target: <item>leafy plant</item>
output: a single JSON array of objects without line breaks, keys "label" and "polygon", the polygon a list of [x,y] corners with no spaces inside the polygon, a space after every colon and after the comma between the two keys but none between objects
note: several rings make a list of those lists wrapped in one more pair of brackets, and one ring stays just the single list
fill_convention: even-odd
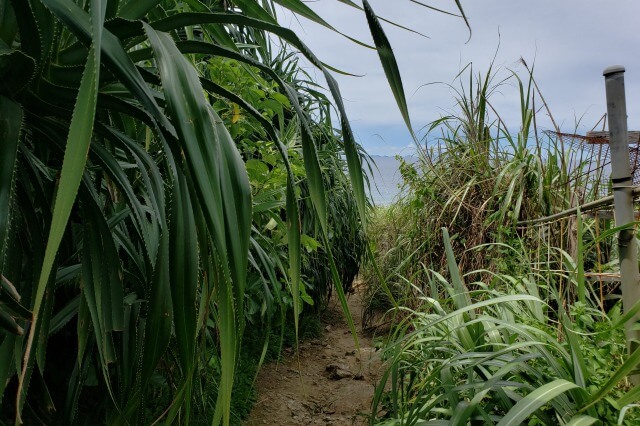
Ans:
[{"label": "leafy plant", "polygon": [[[545,226],[525,227],[517,223],[553,214],[597,197],[600,176],[589,172],[594,170],[589,149],[569,153],[561,136],[543,132],[537,128],[534,107],[539,95],[532,75],[527,71],[526,80],[510,70],[505,78],[492,67],[485,73],[475,74],[470,65],[459,74],[459,86],[451,85],[456,99],[456,108],[451,114],[431,122],[413,161],[401,160],[400,172],[406,196],[387,210],[374,213],[370,221],[374,244],[382,244],[375,254],[380,275],[373,266],[364,273],[371,293],[366,297],[371,307],[395,305],[388,297],[389,292],[406,306],[414,307],[415,292],[405,284],[407,280],[423,291],[427,289],[428,269],[446,272],[445,252],[438,230],[446,227],[451,234],[453,247],[460,255],[458,262],[462,270],[476,271],[482,275],[474,278],[480,281],[492,279],[485,271],[507,270],[516,275],[519,271],[519,260],[513,258],[514,251],[496,243],[504,243],[521,251],[540,249],[541,262],[552,261],[558,270],[564,262],[564,252],[572,258],[578,258],[578,243],[575,219],[551,222]],[[520,124],[506,123],[490,101],[497,90],[516,89],[520,99]],[[604,269],[612,259],[611,240],[602,239],[599,243],[600,252],[592,252],[586,259],[588,266]],[[592,241],[597,233],[604,233],[612,225],[603,219],[585,221],[584,241]],[[569,301],[577,296],[575,288],[565,286],[561,291]],[[482,251],[470,249],[485,244],[490,245]]]},{"label": "leafy plant", "polygon": [[[329,277],[345,308],[344,292],[359,263],[366,206],[361,150],[354,139],[336,82],[325,65],[292,32],[276,23],[274,4],[336,30],[299,0],[258,1],[68,0],[0,1],[0,165],[0,389],[3,421],[74,424],[99,419],[110,424],[162,422],[191,424],[196,413],[228,425],[234,380],[246,321],[267,321],[292,309],[296,332],[303,303],[328,292],[310,278],[319,269]],[[269,42],[277,37],[322,71],[335,104],[340,131],[333,130],[330,100],[302,76],[296,59],[284,50],[274,52]],[[365,1],[366,13],[382,50],[388,49],[376,16]],[[387,70],[396,67],[392,54],[381,56]],[[215,389],[215,404],[207,399],[211,383]]]},{"label": "leafy plant", "polygon": [[[622,326],[624,322],[616,309],[605,317],[599,310],[577,304],[567,313],[560,304],[556,312],[540,298],[538,287],[554,287],[555,273],[529,273],[522,275],[495,274],[492,283],[475,283],[480,289],[471,292],[465,281],[472,273],[461,275],[455,260],[449,235],[443,230],[450,280],[434,271],[430,272],[433,286],[441,286],[448,293],[444,298],[422,297],[422,306],[414,311],[395,332],[391,343],[386,350],[389,368],[380,382],[374,401],[374,414],[383,408],[384,424],[419,424],[424,421],[439,424],[593,424],[600,420],[607,424],[616,424],[620,405],[612,402],[620,399],[623,405],[629,398],[622,397],[628,386],[623,377],[637,365],[639,352],[635,352],[627,359]],[[507,282],[511,291],[502,291],[495,281]],[[627,417],[628,424],[635,422],[635,417]],[[389,382],[391,391],[386,393]]]}]

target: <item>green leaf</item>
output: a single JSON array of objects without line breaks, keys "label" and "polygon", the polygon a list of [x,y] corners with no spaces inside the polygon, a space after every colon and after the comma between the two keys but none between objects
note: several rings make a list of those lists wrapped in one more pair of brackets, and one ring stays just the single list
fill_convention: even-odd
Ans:
[{"label": "green leaf", "polygon": [[414,141],[418,141],[412,127],[402,81],[397,63],[391,45],[384,32],[380,24],[376,15],[367,0],[363,0],[364,9],[372,36],[385,74],[399,109],[407,127],[413,137]]},{"label": "green leaf", "polygon": [[636,386],[617,400],[615,402],[616,407],[620,410],[625,406],[629,404],[635,403],[640,400],[640,386]]},{"label": "green leaf", "polygon": [[[222,23],[244,25],[271,32],[281,37],[298,48],[303,55],[314,65],[323,71],[326,80],[341,116],[342,135],[344,139],[346,157],[362,225],[366,225],[366,197],[364,189],[364,181],[361,164],[352,130],[346,117],[346,113],[338,86],[334,78],[330,75],[325,66],[307,47],[293,31],[268,22],[236,14],[222,13],[184,13],[156,21],[151,24],[156,30],[167,31],[186,26],[210,23]],[[315,148],[312,143],[313,139],[310,134],[304,135],[306,125],[302,122],[303,145],[306,149],[306,160],[305,166],[311,167],[307,171],[311,179],[317,179],[319,174],[319,167],[314,166],[318,158],[314,156]],[[325,208],[323,202],[324,196],[319,193],[320,183],[312,183],[314,204],[322,217]],[[285,84],[285,92],[302,120],[304,116],[299,110],[297,98],[297,94],[287,89]],[[121,37],[131,37],[139,34],[138,29],[135,25],[130,25],[122,29]],[[207,49],[215,49],[220,47],[212,46]],[[278,76],[276,81],[282,81]],[[265,66],[258,63],[259,67]]]},{"label": "green leaf", "polygon": [[2,402],[6,387],[9,383],[9,378],[16,373],[16,364],[14,355],[14,351],[16,344],[17,336],[13,335],[9,335],[4,338],[0,344],[0,403]]},{"label": "green leaf", "polygon": [[367,212],[367,201],[364,186],[364,178],[361,159],[358,150],[358,146],[356,142],[349,122],[347,118],[341,94],[338,87],[337,83],[327,70],[323,70],[325,78],[340,113],[340,119],[346,159],[351,183],[354,193],[362,227],[366,230]]},{"label": "green leaf", "polygon": [[35,71],[35,63],[34,59],[30,57],[23,52],[9,49],[0,41],[0,93],[9,95],[13,97],[24,89],[32,79]]},{"label": "green leaf", "polygon": [[251,210],[250,187],[244,164],[231,138],[222,121],[211,108],[204,96],[204,92],[194,68],[181,54],[173,41],[168,35],[155,31],[151,26],[143,24],[155,53],[169,112],[175,124],[180,143],[184,150],[189,174],[194,180],[195,189],[222,269],[217,291],[222,371],[219,395],[214,424],[222,418],[228,425],[234,373],[237,353],[244,318],[243,303],[248,257],[248,249],[251,226]]},{"label": "green leaf", "polygon": [[300,0],[273,0],[277,3],[293,12],[329,29],[343,36],[353,42],[364,47],[373,49],[373,47],[361,41],[349,36],[338,30],[327,22],[304,3]]},{"label": "green leaf", "polygon": [[325,230],[327,227],[327,213],[326,192],[324,186],[324,181],[318,158],[316,146],[311,131],[307,123],[301,118],[300,130],[301,134],[301,142],[303,154],[303,158],[310,195],[321,225]]},{"label": "green leaf", "polygon": [[13,8],[13,15],[19,31],[21,40],[21,47],[26,55],[38,63],[42,58],[42,41],[38,32],[38,27],[32,6],[32,2],[26,1],[12,1],[11,4]]},{"label": "green leaf", "polygon": [[625,360],[607,380],[604,384],[600,385],[598,392],[592,395],[580,412],[584,412],[603,398],[608,395],[611,390],[616,387],[619,382],[629,374],[636,369],[640,361],[640,346]]},{"label": "green leaf", "polygon": [[289,273],[294,312],[294,324],[296,336],[296,347],[298,343],[299,319],[301,311],[300,295],[301,277],[301,266],[302,262],[300,220],[299,214],[298,201],[295,194],[292,180],[289,178],[287,182],[286,204],[287,220],[287,233],[289,265]]},{"label": "green leaf", "polygon": [[146,15],[149,11],[160,4],[162,0],[129,0],[127,1],[121,1],[119,9],[118,16],[128,19],[134,20],[139,19]]},{"label": "green leaf", "polygon": [[124,329],[124,302],[123,287],[120,277],[119,258],[113,238],[108,226],[98,206],[91,196],[86,193],[81,197],[83,217],[85,217],[83,237],[82,276],[83,291],[90,314],[104,371],[106,372],[108,364],[116,361],[115,354],[111,332]]},{"label": "green leaf", "polygon": [[[421,36],[426,38],[430,38],[429,37],[415,30],[405,26],[398,24],[398,23],[385,18],[378,15],[378,19],[391,25],[404,30]],[[365,9],[354,2],[350,0],[336,0],[341,3],[345,4],[358,10],[362,11]],[[445,13],[449,13],[439,10],[437,10]],[[411,0],[409,1],[415,2],[415,0]]]},{"label": "green leaf", "polygon": [[0,40],[6,44],[11,45],[16,35],[17,31],[17,24],[14,11],[9,1],[4,1],[0,3]]},{"label": "green leaf", "polygon": [[[442,228],[443,238],[446,254],[448,268],[453,286],[454,293],[451,295],[457,309],[463,309],[471,305],[471,299],[460,272],[451,244],[451,240],[448,232],[446,228]],[[472,319],[473,317],[473,312],[469,312]]]},{"label": "green leaf", "polygon": [[526,419],[538,409],[566,391],[579,387],[575,384],[563,379],[557,379],[536,389],[519,401],[516,404],[499,422],[497,426],[502,426],[522,424]]},{"label": "green leaf", "polygon": [[25,349],[24,362],[19,380],[16,421],[21,423],[21,411],[28,379],[32,365],[32,357],[36,334],[39,330],[38,322],[43,300],[55,261],[60,243],[64,234],[71,211],[74,204],[84,169],[91,140],[96,109],[99,79],[102,26],[104,18],[104,7],[99,0],[92,0],[92,31],[93,43],[90,49],[78,94],[72,117],[53,211],[53,215],[43,263],[40,272],[32,304],[33,320]]},{"label": "green leaf", "polygon": [[259,3],[254,0],[234,0],[234,4],[238,6],[249,17],[258,19],[263,21],[272,23],[273,24],[277,24],[277,20],[263,8]]},{"label": "green leaf", "polygon": [[585,279],[583,238],[584,230],[582,216],[579,206],[576,212],[576,228],[577,233],[576,237],[577,241],[576,254],[576,280],[578,288],[578,300],[584,304],[586,304],[586,286]]},{"label": "green leaf", "polygon": [[13,317],[6,312],[0,308],[0,329],[3,329],[17,335],[23,335],[23,329],[18,325]]},{"label": "green leaf", "polygon": [[584,415],[580,415],[573,417],[567,424],[566,422],[566,426],[588,426],[597,423],[599,420],[590,416]]},{"label": "green leaf", "polygon": [[[100,26],[100,41],[99,48],[102,54],[101,58],[107,67],[139,100],[153,118],[170,134],[174,133],[173,127],[169,122],[156,102],[154,96],[117,38],[114,34]],[[88,45],[96,42],[92,29],[91,20],[88,14],[81,9],[78,5],[69,0],[41,0],[76,36],[79,40]],[[134,29],[139,34],[143,34],[140,25],[128,22],[128,28]]]},{"label": "green leaf", "polygon": [[[0,278],[2,281],[0,288],[0,309],[4,309],[7,313],[11,314],[15,317],[27,320],[32,320],[32,313],[20,303],[20,296],[15,291],[6,278],[2,275]],[[7,291],[8,288],[11,291]]]},{"label": "green leaf", "polygon": [[12,202],[11,198],[14,184],[15,165],[17,160],[17,153],[19,140],[23,122],[23,112],[21,106],[6,97],[0,95],[0,139],[2,142],[0,145],[0,273],[4,262],[4,253],[9,231]]},{"label": "green leaf", "polygon": [[472,33],[471,27],[463,8],[461,4],[460,0],[455,0],[457,6],[463,18],[466,25],[469,30],[469,39],[467,40],[470,40]]},{"label": "green leaf", "polygon": [[190,413],[191,390],[194,378],[196,340],[198,332],[196,304],[197,298],[199,265],[197,241],[197,230],[187,181],[180,169],[174,181],[170,236],[170,271],[171,293],[173,305],[175,335],[180,363],[183,371],[184,385],[183,399],[187,401],[184,422],[189,425]]}]

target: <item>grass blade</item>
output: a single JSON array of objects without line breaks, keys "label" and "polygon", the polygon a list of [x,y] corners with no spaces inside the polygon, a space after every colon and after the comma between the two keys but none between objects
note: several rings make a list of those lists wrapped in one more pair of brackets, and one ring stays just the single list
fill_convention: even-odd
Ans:
[{"label": "grass blade", "polygon": [[9,229],[11,206],[11,195],[13,188],[15,164],[16,163],[18,146],[23,120],[23,112],[21,107],[17,104],[4,96],[0,96],[0,138],[3,142],[0,145],[0,273],[4,262],[4,252]]},{"label": "grass blade", "polygon": [[99,80],[101,42],[102,36],[102,26],[104,18],[104,7],[99,0],[91,1],[93,24],[92,28],[93,42],[89,52],[72,117],[53,211],[53,215],[43,263],[36,288],[32,305],[33,321],[29,334],[24,354],[24,359],[18,387],[16,406],[16,422],[21,424],[21,413],[25,394],[24,389],[27,385],[33,363],[32,354],[40,311],[59,247],[75,200],[85,166],[92,135],[96,108]]},{"label": "grass blade", "polygon": [[294,311],[294,322],[296,337],[296,345],[298,341],[299,319],[301,311],[300,291],[301,277],[301,240],[298,203],[292,182],[288,178],[286,200],[287,222],[287,234],[290,282]]},{"label": "grass blade", "polygon": [[361,41],[347,35],[338,30],[327,22],[304,3],[300,0],[273,0],[277,3],[293,12],[329,29],[343,36],[353,42],[361,46],[369,48],[374,48]]},{"label": "grass blade", "polygon": [[216,297],[218,306],[222,372],[219,394],[220,403],[216,408],[214,424],[221,419],[228,424],[235,367],[243,323],[243,303],[248,257],[248,250],[251,225],[251,210],[250,187],[244,164],[231,138],[221,120],[213,111],[205,98],[203,90],[195,70],[179,51],[171,38],[166,34],[158,32],[145,23],[145,29],[155,53],[169,112],[173,119],[179,139],[186,156],[186,164],[194,181],[195,191],[198,196],[219,261],[220,275]]},{"label": "grass blade", "polygon": [[625,406],[630,404],[635,403],[640,400],[640,386],[636,386],[628,392],[623,396],[617,400],[615,402],[616,407],[620,410]]},{"label": "grass blade", "polygon": [[532,414],[538,409],[566,391],[579,387],[575,384],[562,379],[558,379],[535,390],[519,401],[516,404],[501,420],[497,426],[503,426],[521,424]]},{"label": "grass blade", "polygon": [[[471,300],[465,285],[452,249],[450,236],[446,228],[442,229],[448,268],[455,293],[452,296],[457,309],[463,309],[471,304]],[[471,312],[469,314],[473,319],[473,313]]]},{"label": "grass blade", "polygon": [[412,127],[404,90],[397,62],[393,53],[391,45],[383,30],[381,25],[376,15],[367,0],[363,0],[363,4],[369,27],[372,36],[385,74],[399,109],[407,127],[413,137],[414,141],[418,141]]},{"label": "grass blade", "polygon": [[[174,317],[174,326],[179,358],[183,372],[183,382],[184,391],[181,395],[184,401],[191,401],[192,384],[195,362],[196,337],[198,332],[197,313],[193,307],[197,305],[198,270],[198,255],[196,222],[193,213],[193,208],[185,176],[179,171],[174,183],[172,203],[170,258],[171,289]],[[190,424],[190,405],[188,402],[185,406],[184,424]]]}]

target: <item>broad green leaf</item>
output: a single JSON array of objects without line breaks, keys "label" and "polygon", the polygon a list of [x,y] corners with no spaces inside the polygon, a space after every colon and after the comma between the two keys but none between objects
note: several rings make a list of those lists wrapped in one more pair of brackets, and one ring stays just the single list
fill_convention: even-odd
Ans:
[{"label": "broad green leaf", "polygon": [[301,142],[303,154],[303,158],[311,199],[318,215],[322,227],[326,230],[328,225],[327,216],[327,211],[326,192],[324,186],[324,181],[318,158],[316,145],[310,129],[304,118],[300,117],[300,122]]},{"label": "broad green leaf", "polygon": [[[169,251],[170,239],[167,221],[163,214],[161,221],[162,228],[158,253],[149,290],[146,296],[148,300],[148,308],[145,326],[141,375],[141,385],[146,386],[150,380],[160,360],[166,352],[170,340],[173,318],[172,296],[170,282],[170,258]],[[164,206],[159,211],[164,213]]]},{"label": "broad green leaf", "polygon": [[198,256],[196,226],[193,214],[193,208],[186,179],[180,171],[174,182],[172,202],[171,229],[171,243],[170,248],[172,297],[174,308],[175,331],[180,359],[186,372],[192,367],[197,333],[195,305],[198,282]]},{"label": "broad green leaf", "polygon": [[566,426],[588,426],[597,423],[599,420],[595,418],[589,416],[583,415],[579,415],[574,417],[567,423],[566,422]]},{"label": "broad green leaf", "polygon": [[186,179],[180,170],[174,180],[170,236],[170,278],[174,317],[174,326],[179,358],[181,365],[184,381],[182,385],[184,389],[182,396],[186,402],[184,424],[190,424],[190,404],[195,370],[196,340],[198,332],[196,304],[197,298],[199,265],[197,241],[197,230],[189,190]]},{"label": "broad green leaf", "polygon": [[234,0],[234,3],[249,17],[257,19],[274,24],[278,24],[275,18],[257,2],[254,0]]},{"label": "broad green leaf", "polygon": [[14,360],[14,350],[17,336],[13,335],[7,335],[0,344],[0,404],[3,400],[6,387],[9,383],[8,379],[16,373],[16,364]]},{"label": "broad green leaf", "polygon": [[364,188],[364,177],[361,160],[358,150],[358,146],[356,142],[349,122],[347,118],[341,94],[337,83],[333,77],[327,70],[323,70],[324,75],[335,102],[337,108],[340,113],[340,120],[344,145],[345,154],[352,186],[356,200],[357,207],[360,215],[361,226],[366,230],[367,210],[366,194]]},{"label": "broad green leaf", "polygon": [[557,379],[536,389],[519,401],[516,404],[499,422],[497,426],[503,426],[521,424],[532,414],[541,407],[548,403],[558,396],[567,391],[579,387],[575,384],[562,379]]},{"label": "broad green leaf", "polygon": [[[142,238],[145,245],[144,252],[150,262],[155,262],[158,249],[158,242],[152,235],[159,233],[158,219],[154,214],[149,216],[151,221],[148,220],[145,211],[145,207],[140,201],[124,170],[120,166],[117,159],[110,154],[105,148],[98,144],[94,144],[91,149],[95,156],[95,161],[102,167],[104,171],[119,189],[133,214],[135,227],[137,231]],[[104,128],[98,130],[105,130],[109,139],[115,143],[120,144],[125,148],[129,148],[139,164],[139,169],[146,184],[150,180],[144,179],[147,175],[140,156],[134,154],[140,154],[140,148],[136,145],[134,141],[130,141],[125,135],[110,128]],[[151,188],[151,184],[147,187]]]},{"label": "broad green leaf", "polygon": [[169,112],[175,124],[180,143],[185,152],[187,166],[194,181],[195,187],[221,268],[217,292],[221,352],[222,374],[214,424],[222,419],[228,425],[235,364],[244,315],[243,302],[247,267],[249,238],[251,227],[251,210],[250,187],[244,164],[231,138],[219,117],[213,112],[204,96],[204,92],[195,71],[182,55],[168,35],[156,31],[145,23],[145,29],[155,53]]},{"label": "broad green leaf", "polygon": [[33,11],[31,2],[26,1],[22,2],[14,1],[11,4],[14,14],[16,23],[22,40],[21,47],[26,55],[31,58],[36,62],[41,61],[42,49],[43,49],[42,42],[37,30],[38,26]]},{"label": "broad green leaf", "polygon": [[83,235],[82,278],[84,296],[90,313],[99,351],[103,364],[103,370],[107,372],[107,365],[116,361],[115,352],[111,335],[113,331],[122,330],[124,326],[124,299],[122,283],[120,279],[119,260],[115,244],[107,224],[98,206],[86,190],[82,200],[82,209],[85,219]]},{"label": "broad green leaf", "polygon": [[79,309],[80,301],[80,297],[79,295],[74,298],[66,305],[56,313],[54,317],[51,320],[51,324],[49,330],[50,337],[59,331],[66,325],[67,325],[72,318],[77,315]]},{"label": "broad green leaf", "polygon": [[[346,156],[362,224],[366,224],[366,198],[364,190],[364,183],[361,164],[356,145],[350,125],[347,119],[341,95],[335,79],[330,75],[325,66],[307,47],[293,31],[271,23],[235,14],[223,13],[184,13],[156,21],[151,24],[156,30],[167,31],[186,26],[210,23],[222,23],[244,25],[271,32],[279,36],[296,47],[314,65],[323,71],[324,75],[341,116],[342,135],[344,139]],[[308,134],[303,141],[309,155],[306,156],[311,168],[311,179],[317,178],[319,168],[314,165],[317,161],[312,154],[315,150],[309,142],[314,139]],[[319,192],[320,183],[314,183],[312,187],[314,192],[314,202],[322,216],[324,209],[322,201],[324,197]],[[121,37],[131,37],[139,34],[138,28],[132,24],[122,30]],[[287,94],[294,106],[297,102],[297,94]],[[306,130],[303,123],[302,132]],[[298,114],[303,118],[303,114]]]},{"label": "broad green leaf", "polygon": [[17,31],[17,25],[14,10],[9,1],[4,1],[0,3],[0,40],[6,44],[11,45],[16,35]]}]

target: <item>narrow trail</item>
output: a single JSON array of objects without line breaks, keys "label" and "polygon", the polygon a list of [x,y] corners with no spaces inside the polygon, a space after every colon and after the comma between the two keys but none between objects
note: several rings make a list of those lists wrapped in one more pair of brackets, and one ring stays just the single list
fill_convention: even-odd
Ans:
[{"label": "narrow trail", "polygon": [[375,351],[372,340],[361,332],[361,302],[360,285],[348,299],[349,307],[355,322],[361,350],[357,351],[337,298],[333,297],[328,309],[320,316],[324,329],[322,338],[303,341],[300,345],[299,359],[293,350],[289,350],[280,363],[273,363],[263,366],[257,380],[258,399],[245,426],[278,425],[367,425],[370,407],[378,375],[382,374],[379,353]]}]

